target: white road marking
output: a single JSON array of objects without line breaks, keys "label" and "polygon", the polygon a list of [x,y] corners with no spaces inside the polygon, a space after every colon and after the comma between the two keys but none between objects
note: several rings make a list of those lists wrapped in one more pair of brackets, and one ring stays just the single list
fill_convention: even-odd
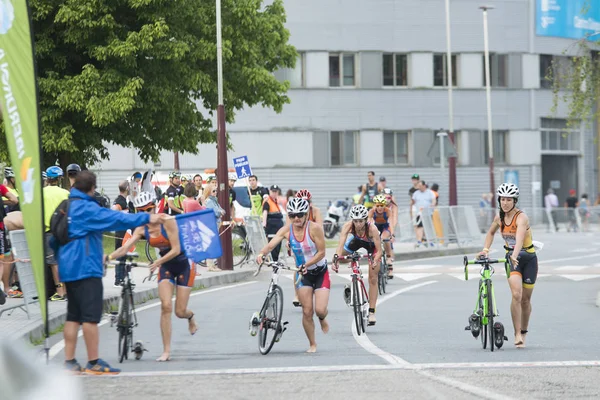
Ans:
[{"label": "white road marking", "polygon": [[600,277],[600,275],[593,275],[577,274],[573,274],[571,275],[559,275],[559,276],[575,281],[581,281]]},{"label": "white road marking", "polygon": [[396,277],[404,280],[409,282],[412,281],[437,275],[440,275],[440,273],[394,273],[394,277]]},{"label": "white road marking", "polygon": [[580,256],[568,257],[564,258],[554,259],[539,261],[539,264],[544,264],[560,262],[581,259],[590,258],[594,258],[600,256],[600,253],[589,253],[591,254]]},{"label": "white road marking", "polygon": [[445,265],[441,264],[425,264],[421,265],[403,266],[400,268],[398,268],[402,271],[407,270],[411,270],[430,269],[441,268],[446,267]]},{"label": "white road marking", "polygon": [[573,266],[569,266],[557,267],[553,269],[556,271],[579,271],[588,268],[587,266],[577,266],[571,265]]},{"label": "white road marking", "polygon": [[455,388],[465,392],[473,394],[480,397],[495,400],[501,400],[512,399],[511,397],[502,395],[483,388],[459,381],[455,379],[443,376],[436,375],[429,372],[421,370],[417,370],[417,373],[428,378],[439,382]]},{"label": "white road marking", "polygon": [[459,363],[432,363],[412,364],[412,367],[420,369],[460,369],[464,368],[469,369],[496,368],[537,368],[560,367],[577,367],[600,366],[600,360],[593,360],[585,361],[565,361],[513,362],[481,362]]},{"label": "white road marking", "polygon": [[[203,290],[190,294],[190,297],[192,297],[212,293],[218,291],[235,288],[251,284],[258,282],[259,281],[249,281],[235,284],[228,286],[224,286],[218,287],[211,289]],[[64,339],[58,342],[51,347],[49,351],[49,359],[52,359],[59,353],[64,349],[65,345]],[[158,301],[135,309],[136,313],[146,310],[151,308],[160,306],[161,303]],[[97,325],[100,327],[109,323],[109,319],[104,319]],[[83,337],[83,331],[79,330],[78,334],[78,338]],[[175,299],[175,296],[172,298]]]}]

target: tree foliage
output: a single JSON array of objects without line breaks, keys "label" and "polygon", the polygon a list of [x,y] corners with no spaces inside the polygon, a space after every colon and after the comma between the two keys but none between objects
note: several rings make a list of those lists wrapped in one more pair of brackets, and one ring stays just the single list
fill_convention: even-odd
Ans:
[{"label": "tree foliage", "polygon": [[[43,149],[49,158],[90,163],[109,156],[103,142],[138,148],[140,158],[157,160],[160,150],[196,152],[198,143],[216,141],[211,112],[217,108],[216,16],[215,1],[210,0],[30,0],[34,28]],[[276,69],[294,66],[297,54],[293,46],[288,44],[289,33],[285,26],[285,12],[282,0],[275,0],[266,5],[260,0],[222,0],[222,23],[225,109],[228,122],[233,122],[236,111],[246,106],[261,105],[280,112],[289,99],[286,94],[289,84],[278,82],[272,73]],[[210,112],[200,111],[195,103]]]}]

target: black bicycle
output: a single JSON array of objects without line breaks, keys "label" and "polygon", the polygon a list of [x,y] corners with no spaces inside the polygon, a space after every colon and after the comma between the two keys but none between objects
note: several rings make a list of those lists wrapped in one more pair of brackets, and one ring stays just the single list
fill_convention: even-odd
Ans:
[{"label": "black bicycle", "polygon": [[389,275],[389,268],[387,262],[387,258],[385,248],[385,243],[389,243],[392,239],[381,239],[381,247],[382,255],[380,264],[380,268],[378,276],[378,284],[379,294],[382,295],[386,293],[386,289],[389,279],[393,279]]},{"label": "black bicycle", "polygon": [[281,288],[278,284],[279,272],[282,268],[293,271],[299,271],[299,269],[294,267],[289,267],[277,261],[278,262],[267,262],[259,265],[258,270],[264,265],[273,268],[271,279],[265,300],[260,311],[253,314],[250,320],[250,335],[255,337],[258,332],[259,340],[259,350],[261,354],[265,355],[269,353],[275,342],[279,342],[280,338],[286,329],[287,321],[282,322],[283,304],[283,292]]},{"label": "black bicycle", "polygon": [[[119,335],[118,342],[118,350],[119,362],[122,363],[124,359],[128,359],[128,352],[134,352],[136,360],[141,359],[145,350],[143,344],[139,341],[134,344],[133,339],[133,329],[138,325],[133,296],[135,285],[131,278],[131,269],[135,267],[148,267],[149,264],[132,261],[140,256],[136,253],[128,253],[125,258],[125,277],[122,283],[122,288],[118,311],[111,316],[111,327],[116,323]],[[120,264],[120,261],[111,261],[110,264],[116,266]]]}]

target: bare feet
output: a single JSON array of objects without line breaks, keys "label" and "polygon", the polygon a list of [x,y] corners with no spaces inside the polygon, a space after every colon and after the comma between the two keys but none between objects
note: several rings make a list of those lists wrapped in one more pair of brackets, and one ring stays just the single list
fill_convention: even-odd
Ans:
[{"label": "bare feet", "polygon": [[188,321],[189,329],[190,334],[193,335],[198,331],[198,327],[196,323],[195,318],[193,315]]},{"label": "bare feet", "polygon": [[311,345],[307,351],[305,352],[310,353],[316,353],[316,345]]},{"label": "bare feet", "polygon": [[155,360],[158,362],[163,362],[170,361],[170,353],[168,352],[163,352],[163,353],[160,357]]},{"label": "bare feet", "polygon": [[326,334],[329,332],[329,325],[326,319],[321,320],[319,319],[321,327],[323,333]]},{"label": "bare feet", "polygon": [[515,343],[514,341],[515,346],[519,348],[524,347],[524,342],[521,334],[519,333],[515,335]]}]

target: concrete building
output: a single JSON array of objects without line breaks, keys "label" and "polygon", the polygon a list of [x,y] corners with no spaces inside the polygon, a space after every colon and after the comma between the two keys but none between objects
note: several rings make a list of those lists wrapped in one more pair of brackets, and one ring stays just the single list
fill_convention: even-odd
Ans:
[{"label": "concrete building", "polygon": [[[234,124],[227,126],[235,149],[230,153],[229,166],[234,156],[247,155],[254,172],[265,186],[275,183],[284,189],[310,188],[318,205],[326,206],[328,200],[353,196],[358,185],[366,182],[367,171],[374,170],[377,176],[384,176],[395,191],[401,207],[407,206],[411,174],[419,173],[423,180],[440,184],[440,205],[448,204],[447,175],[441,176],[437,132],[449,128],[446,62],[445,0],[330,1],[286,1],[287,26],[291,33],[291,42],[300,53],[295,69],[277,71],[276,77],[291,81],[290,104],[285,106],[281,114],[257,106],[238,112]],[[595,127],[566,130],[566,108],[560,105],[555,115],[551,113],[553,94],[545,73],[551,62],[568,63],[564,51],[577,52],[571,39],[536,36],[536,0],[499,0],[486,2],[496,7],[489,14],[494,155],[496,165],[495,180],[498,185],[509,175],[517,177],[524,207],[540,206],[547,187],[554,186],[562,204],[570,188],[594,197],[597,187]],[[450,0],[454,100],[454,120],[458,158],[458,205],[477,205],[482,193],[490,191],[487,158],[487,133],[482,12],[473,0]],[[111,159],[96,166],[105,190],[114,198],[118,180],[137,170],[154,165],[141,163],[133,149],[110,148]],[[198,155],[180,155],[182,172],[190,173],[216,167],[216,145],[199,145]],[[173,155],[165,151],[155,168],[167,171],[173,169]]]}]

